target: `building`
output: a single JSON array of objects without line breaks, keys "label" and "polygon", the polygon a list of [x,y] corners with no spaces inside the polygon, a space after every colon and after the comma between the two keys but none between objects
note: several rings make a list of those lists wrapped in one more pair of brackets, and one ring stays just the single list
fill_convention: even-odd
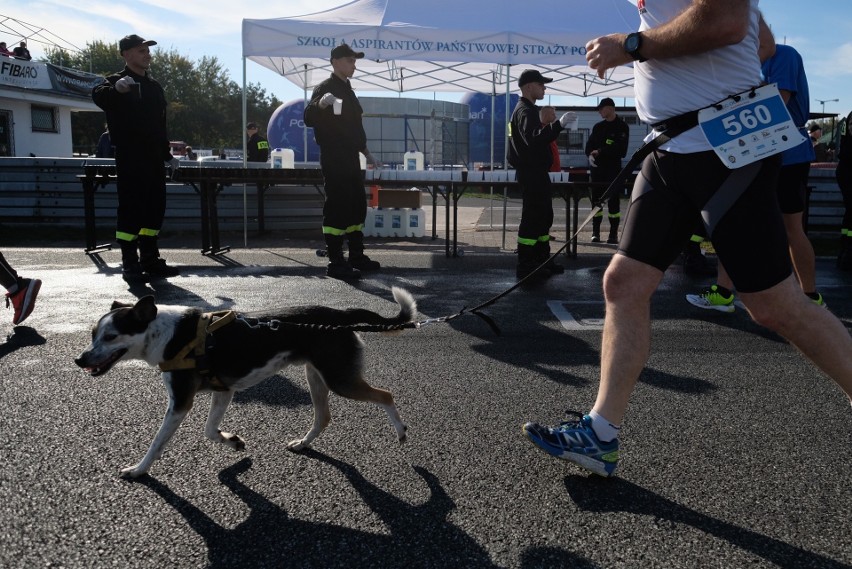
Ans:
[{"label": "building", "polygon": [[47,63],[22,60],[0,54],[0,156],[16,157],[73,157],[71,118],[72,112],[100,112],[99,108],[91,101],[91,89],[103,80],[101,76],[64,68]]}]

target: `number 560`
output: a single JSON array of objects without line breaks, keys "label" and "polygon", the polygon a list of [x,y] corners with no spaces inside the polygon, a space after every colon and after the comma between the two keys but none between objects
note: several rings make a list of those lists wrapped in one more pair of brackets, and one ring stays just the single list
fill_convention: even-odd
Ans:
[{"label": "number 560", "polygon": [[723,127],[728,135],[735,136],[741,133],[745,129],[751,130],[755,128],[760,124],[770,124],[772,119],[769,109],[764,105],[756,105],[753,109],[749,108],[744,109],[737,114],[733,114],[725,117],[722,120]]}]

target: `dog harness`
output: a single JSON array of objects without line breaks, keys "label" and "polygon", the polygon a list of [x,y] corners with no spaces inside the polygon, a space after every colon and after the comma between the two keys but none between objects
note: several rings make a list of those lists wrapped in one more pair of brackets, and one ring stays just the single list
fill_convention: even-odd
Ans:
[{"label": "dog harness", "polygon": [[212,340],[212,333],[236,320],[236,313],[232,311],[218,311],[214,312],[201,314],[198,321],[195,337],[172,358],[159,364],[160,370],[164,372],[177,370],[196,369],[199,374],[207,378],[212,388],[217,391],[224,391],[228,388],[214,375],[210,374],[209,362],[205,356],[208,345],[208,340]]}]

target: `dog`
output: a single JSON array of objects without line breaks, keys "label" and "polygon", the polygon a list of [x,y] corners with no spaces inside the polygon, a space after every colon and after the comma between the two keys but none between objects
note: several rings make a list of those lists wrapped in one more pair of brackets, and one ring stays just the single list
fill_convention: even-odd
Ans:
[{"label": "dog", "polygon": [[121,470],[121,476],[135,478],[148,472],[191,409],[196,394],[212,390],[212,401],[204,432],[206,437],[236,450],[245,449],[243,438],[219,428],[234,393],[251,387],[291,365],[304,364],[314,413],[313,425],[304,437],[289,442],[286,447],[295,452],[309,447],[330,422],[329,391],[350,399],[372,402],[385,410],[400,442],[405,443],[407,427],[402,421],[390,392],[372,387],[363,378],[363,343],[353,326],[374,329],[401,329],[402,325],[413,322],[418,306],[409,291],[394,286],[392,293],[401,310],[395,317],[387,318],[366,309],[341,310],[316,305],[283,309],[272,314],[250,315],[231,312],[202,313],[198,308],[156,305],[152,296],[143,297],[133,305],[114,302],[111,311],[100,318],[93,328],[91,343],[74,361],[94,378],[106,374],[118,361],[139,359],[159,368],[170,400],[161,426],[145,456],[136,464]]}]

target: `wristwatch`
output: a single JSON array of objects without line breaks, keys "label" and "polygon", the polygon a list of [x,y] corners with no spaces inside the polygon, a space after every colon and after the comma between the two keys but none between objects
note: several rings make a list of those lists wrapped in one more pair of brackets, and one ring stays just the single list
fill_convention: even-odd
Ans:
[{"label": "wristwatch", "polygon": [[623,47],[627,53],[633,59],[640,62],[648,61],[647,59],[641,56],[639,52],[642,46],[642,37],[641,32],[635,32],[627,35],[627,36],[623,44]]}]

